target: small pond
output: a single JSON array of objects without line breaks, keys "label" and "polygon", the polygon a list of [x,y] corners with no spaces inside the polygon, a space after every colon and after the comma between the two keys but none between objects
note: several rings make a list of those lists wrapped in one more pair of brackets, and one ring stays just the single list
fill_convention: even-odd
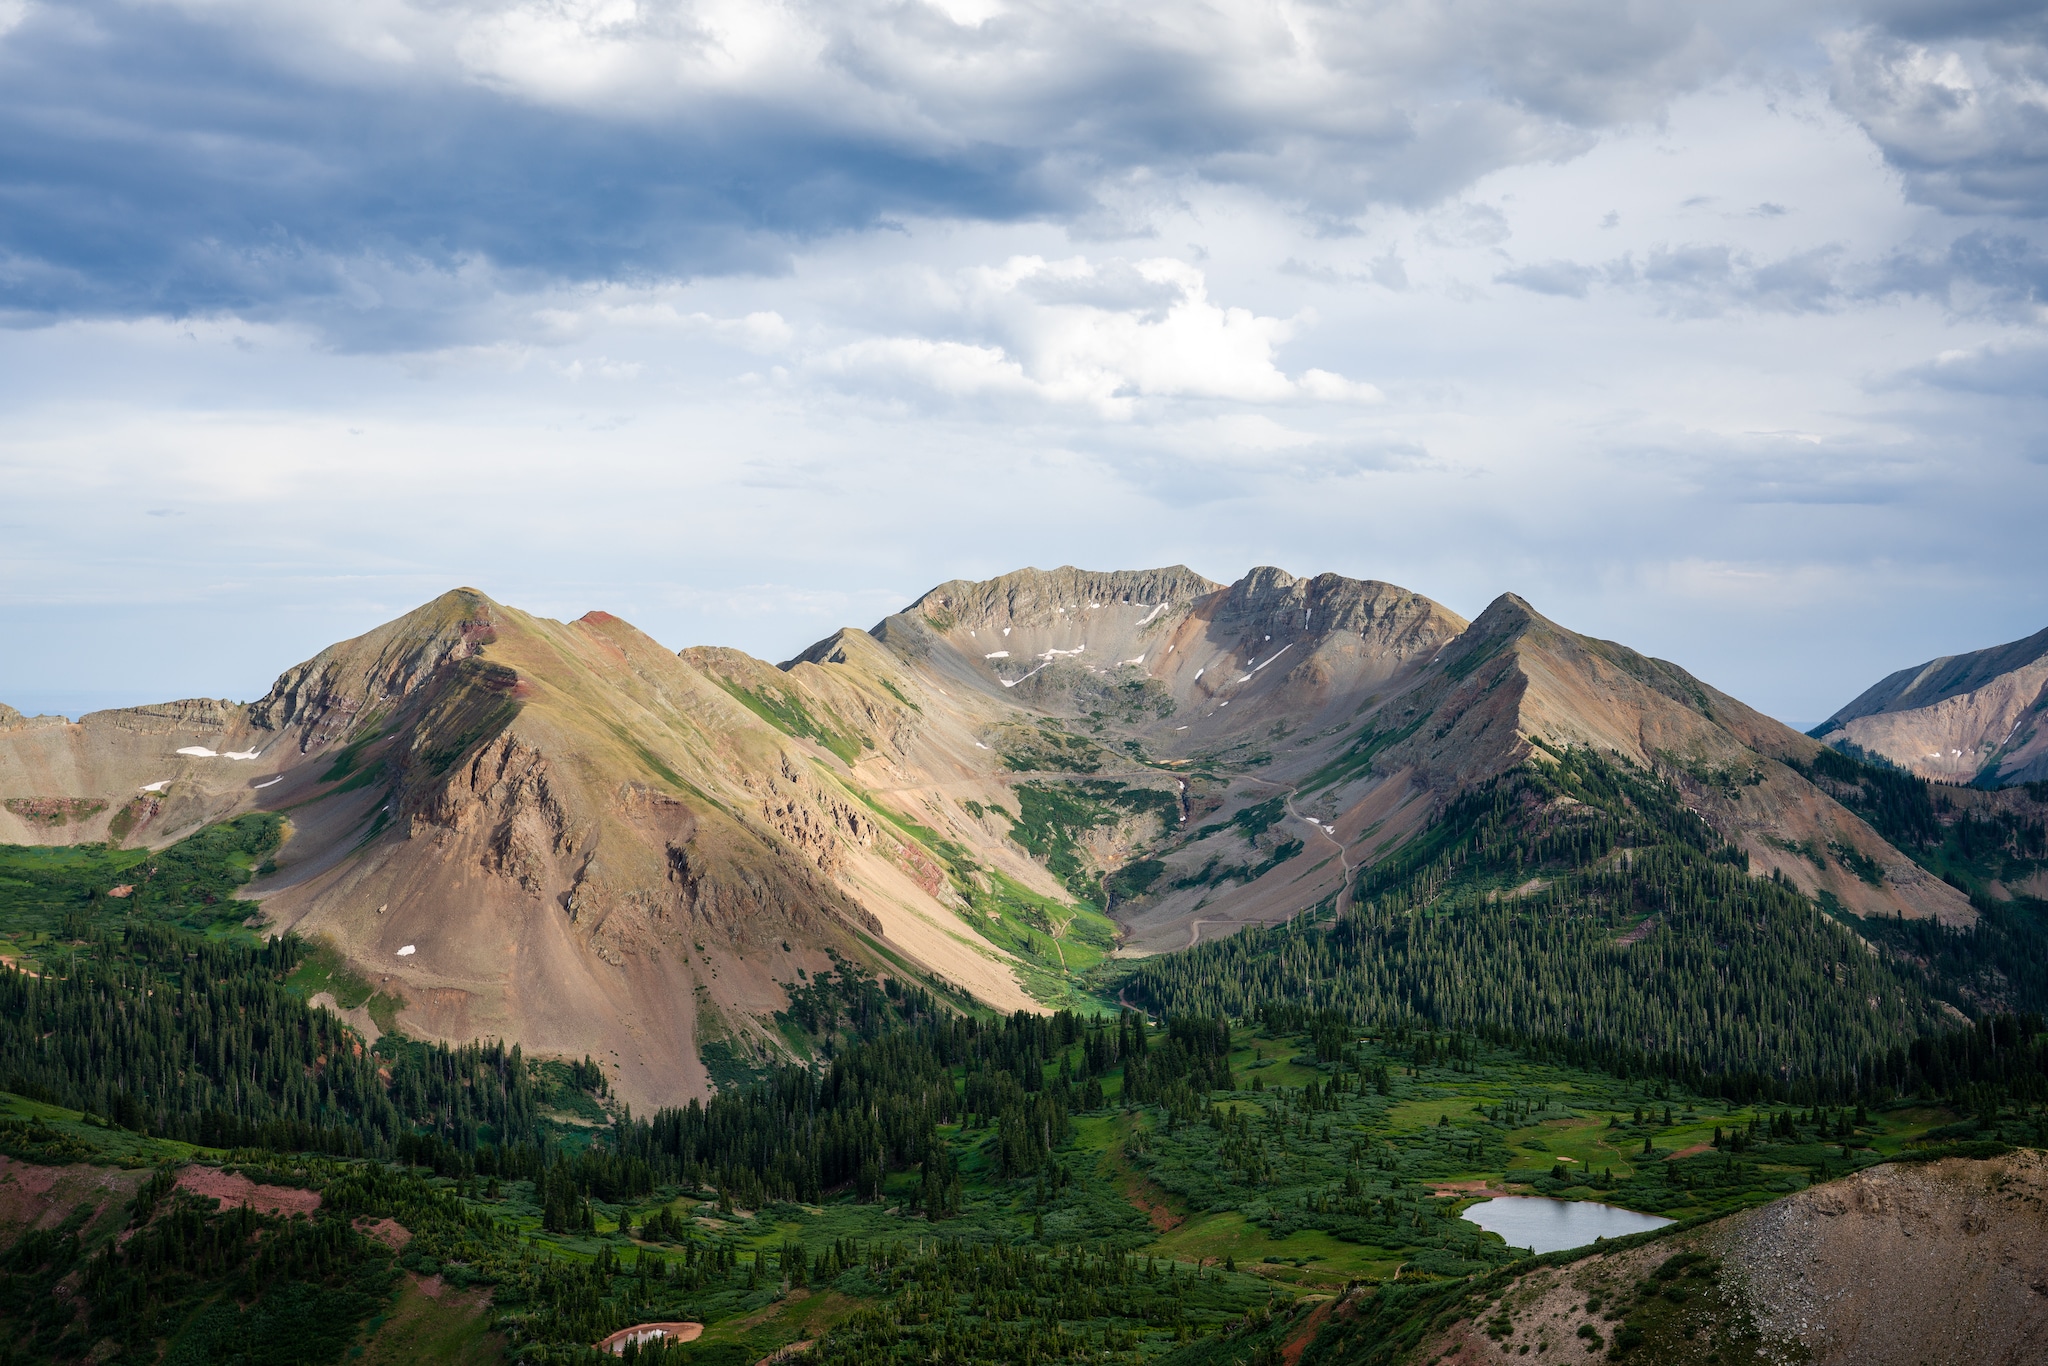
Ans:
[{"label": "small pond", "polygon": [[1568,1201],[1544,1197],[1496,1197],[1471,1206],[1460,1217],[1501,1236],[1510,1247],[1527,1248],[1538,1254],[1583,1246],[1603,1237],[1613,1238],[1664,1227],[1670,1220],[1591,1201]]}]

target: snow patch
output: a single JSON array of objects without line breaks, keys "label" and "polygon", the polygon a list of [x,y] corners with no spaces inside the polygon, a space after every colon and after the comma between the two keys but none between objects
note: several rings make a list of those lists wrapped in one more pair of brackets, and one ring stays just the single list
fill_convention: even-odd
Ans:
[{"label": "snow patch", "polygon": [[277,784],[283,782],[283,776],[279,775],[263,782],[256,783],[252,785],[251,790],[260,790]]},{"label": "snow patch", "polygon": [[221,757],[234,761],[243,761],[252,760],[260,756],[261,750],[250,750],[252,751],[237,752],[231,751],[223,753]]},{"label": "snow patch", "polygon": [[986,653],[984,659],[1005,659],[1010,657],[1010,652],[1004,650]]},{"label": "snow patch", "polygon": [[219,757],[214,750],[201,746],[188,746],[177,749],[176,754],[195,757]]},{"label": "snow patch", "polygon": [[1291,642],[1263,663],[1256,666],[1251,673],[1256,673],[1269,665],[1287,652],[1292,646]]},{"label": "snow patch", "polygon": [[1127,660],[1121,662],[1121,665],[1141,665],[1144,661],[1145,656],[1141,654],[1140,656]]},{"label": "snow patch", "polygon": [[404,957],[416,954],[416,946],[409,944],[396,951],[396,956]]},{"label": "snow patch", "polygon": [[1148,624],[1169,607],[1170,603],[1163,602],[1158,605],[1146,616],[1135,625],[1142,627]]},{"label": "snow patch", "polygon": [[140,791],[146,793],[160,793],[169,785],[172,780],[160,780],[140,787]]}]

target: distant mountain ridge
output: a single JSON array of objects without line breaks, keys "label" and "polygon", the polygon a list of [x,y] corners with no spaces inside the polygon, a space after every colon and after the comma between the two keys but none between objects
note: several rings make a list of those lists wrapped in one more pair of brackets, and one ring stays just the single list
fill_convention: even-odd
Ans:
[{"label": "distant mountain ridge", "polygon": [[1996,786],[2048,780],[2048,628],[2019,641],[1955,656],[1942,657],[1889,675],[1839,711],[1811,734],[1829,744],[1874,755],[1930,780]]},{"label": "distant mountain ridge", "polygon": [[869,629],[838,631],[780,666],[714,646],[671,652],[607,612],[550,622],[462,588],[289,670],[254,704],[199,700],[38,721],[0,712],[0,842],[164,844],[252,807],[288,811],[294,832],[254,894],[266,924],[330,942],[354,969],[406,1001],[399,1023],[421,1038],[516,1038],[532,1050],[598,1056],[636,1107],[703,1092],[714,1080],[706,1058],[753,1066],[788,1054],[778,1011],[843,965],[969,995],[1003,1011],[1063,1000],[1105,955],[1161,952],[1344,903],[1360,870],[1421,830],[1457,795],[1569,745],[1596,748],[1675,783],[1689,808],[1747,854],[1752,868],[1860,915],[1971,924],[1969,901],[1899,852],[1807,775],[1820,746],[1664,662],[1561,628],[1509,593],[1472,621],[1395,584],[1259,568],[1226,586],[1178,566],[1144,571],[1022,570],[983,582],[946,582]]}]

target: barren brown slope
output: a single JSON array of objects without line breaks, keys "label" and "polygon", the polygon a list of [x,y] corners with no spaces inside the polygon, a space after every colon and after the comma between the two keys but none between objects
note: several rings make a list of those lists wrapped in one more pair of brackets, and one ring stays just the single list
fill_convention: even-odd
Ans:
[{"label": "barren brown slope", "polygon": [[[503,1035],[539,1050],[594,1053],[617,1067],[620,1092],[637,1106],[676,1101],[705,1089],[700,1030],[709,1029],[760,1060],[782,1054],[770,1017],[787,1004],[786,983],[832,968],[832,953],[895,971],[870,945],[880,943],[1006,1009],[1030,1004],[994,951],[947,953],[898,917],[863,906],[865,884],[890,879],[892,843],[808,746],[778,731],[705,674],[621,621],[598,612],[570,624],[534,618],[476,597],[477,652],[447,668],[416,700],[383,716],[365,701],[335,737],[356,745],[357,772],[384,766],[358,809],[343,792],[310,808],[305,823],[327,822],[321,838],[294,840],[263,893],[273,922],[330,940],[410,1002],[400,1022],[431,1038]],[[290,675],[253,713],[284,716],[295,684]]]},{"label": "barren brown slope", "polygon": [[1918,868],[1797,770],[1818,745],[1662,661],[1563,629],[1508,594],[1472,625],[1425,598],[1389,584],[1259,569],[1220,589],[1180,568],[1107,575],[1065,568],[939,586],[862,638],[844,631],[784,666],[784,689],[875,743],[848,756],[855,781],[934,830],[1028,879],[1014,842],[977,815],[1016,783],[1174,784],[1188,819],[1156,832],[1120,829],[1085,851],[1106,872],[1143,858],[1163,867],[1146,892],[1116,907],[1129,952],[1160,952],[1341,900],[1350,874],[1421,828],[1449,799],[1542,753],[1533,742],[1589,746],[1663,773],[1683,789],[1691,806],[1749,852],[1754,865],[1860,913],[1972,921],[1966,899]]},{"label": "barren brown slope", "polygon": [[[1817,752],[1819,744],[1696,679],[1678,666],[1562,628],[1510,593],[1495,601],[1410,692],[1385,704],[1367,730],[1400,737],[1382,751],[1379,766],[1410,768],[1433,793],[1448,796],[1543,754],[1536,741],[1557,748],[1580,744],[1656,771],[1679,786],[1689,806],[1750,855],[1754,872],[1778,871],[1810,895],[1826,893],[1859,915],[1934,917],[1958,926],[1975,922],[1966,898],[1914,864],[1794,767]],[[1882,871],[1875,883],[1851,870],[1857,864]]]},{"label": "barren brown slope", "polygon": [[251,787],[276,776],[274,757],[263,751],[268,735],[251,727],[244,709],[216,699],[190,699],[162,704],[90,713],[71,723],[60,717],[0,719],[0,844],[66,844],[105,839],[166,844],[249,804]]},{"label": "barren brown slope", "polygon": [[1931,780],[1999,785],[2048,779],[2048,629],[2022,640],[1962,655],[1940,658],[1890,675],[1836,713],[1814,733],[1829,744],[1866,751]]},{"label": "barren brown slope", "polygon": [[590,1053],[614,1067],[619,1093],[640,1107],[701,1095],[707,1080],[699,1049],[708,1031],[759,1062],[787,1053],[771,1016],[787,1005],[786,983],[833,968],[833,954],[890,973],[941,977],[1003,1010],[1031,1006],[1004,954],[970,934],[931,931],[953,918],[919,884],[925,861],[868,813],[827,752],[782,732],[693,665],[603,612],[569,624],[538,619],[461,589],[288,671],[254,704],[175,704],[86,717],[77,726],[17,724],[0,733],[5,794],[91,814],[62,825],[24,826],[22,836],[66,842],[100,834],[147,775],[174,774],[127,835],[160,844],[208,821],[257,807],[289,810],[293,828],[274,875],[251,887],[271,925],[331,943],[359,971],[405,1003],[397,1020],[412,1035],[453,1040],[499,1035],[539,1052]]},{"label": "barren brown slope", "polygon": [[[1150,854],[1166,859],[1163,887],[1209,866],[1267,870],[1144,897],[1120,911],[1135,950],[1175,947],[1243,925],[1283,920],[1339,893],[1352,858],[1337,830],[1388,840],[1408,827],[1383,818],[1411,790],[1401,780],[1348,794],[1346,806],[1285,811],[1249,841],[1231,814],[1287,798],[1342,739],[1348,724],[1455,638],[1466,623],[1436,603],[1393,585],[1326,575],[1305,579],[1263,567],[1222,588],[1183,568],[1105,573],[1069,568],[1019,571],[988,582],[942,584],[867,633],[839,632],[784,666],[785,683],[821,716],[871,714],[883,697],[909,700],[881,721],[890,738],[854,759],[857,780],[883,800],[1041,891],[1058,892],[986,810],[997,803],[1016,812],[1013,784],[1112,784],[1169,791],[1183,798],[1187,822],[1120,821],[1085,835],[1085,857],[1105,872]],[[1226,827],[1189,842],[1177,827],[1206,828],[1219,818]],[[1290,840],[1312,848],[1307,860],[1281,858]]]},{"label": "barren brown slope", "polygon": [[1829,1366],[2025,1366],[2048,1359],[2048,1155],[2024,1149],[2002,1158],[1881,1165],[1679,1235],[1553,1267],[1531,1268],[1473,1316],[1425,1339],[1406,1359],[1503,1366],[1538,1359],[1586,1359],[1624,1330],[1618,1320],[1632,1309],[1642,1335],[1630,1356],[1660,1366],[1730,1366],[1797,1361]]}]

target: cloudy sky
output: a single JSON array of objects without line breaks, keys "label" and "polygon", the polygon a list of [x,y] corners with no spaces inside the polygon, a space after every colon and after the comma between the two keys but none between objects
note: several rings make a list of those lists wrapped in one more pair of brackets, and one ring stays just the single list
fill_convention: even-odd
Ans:
[{"label": "cloudy sky", "polygon": [[195,694],[254,697],[282,667],[461,582],[548,616],[611,609],[673,646],[722,642],[781,659],[839,624],[867,625],[937,581],[1068,562],[1107,569],[1182,562],[1220,580],[1260,563],[1397,581],[1471,615],[1510,589],[1563,623],[1668,657],[1790,722],[1810,726],[1889,669],[2048,626],[2048,23],[2037,0],[1665,3],[1661,0],[780,0],[0,0],[0,701],[62,713]]}]

